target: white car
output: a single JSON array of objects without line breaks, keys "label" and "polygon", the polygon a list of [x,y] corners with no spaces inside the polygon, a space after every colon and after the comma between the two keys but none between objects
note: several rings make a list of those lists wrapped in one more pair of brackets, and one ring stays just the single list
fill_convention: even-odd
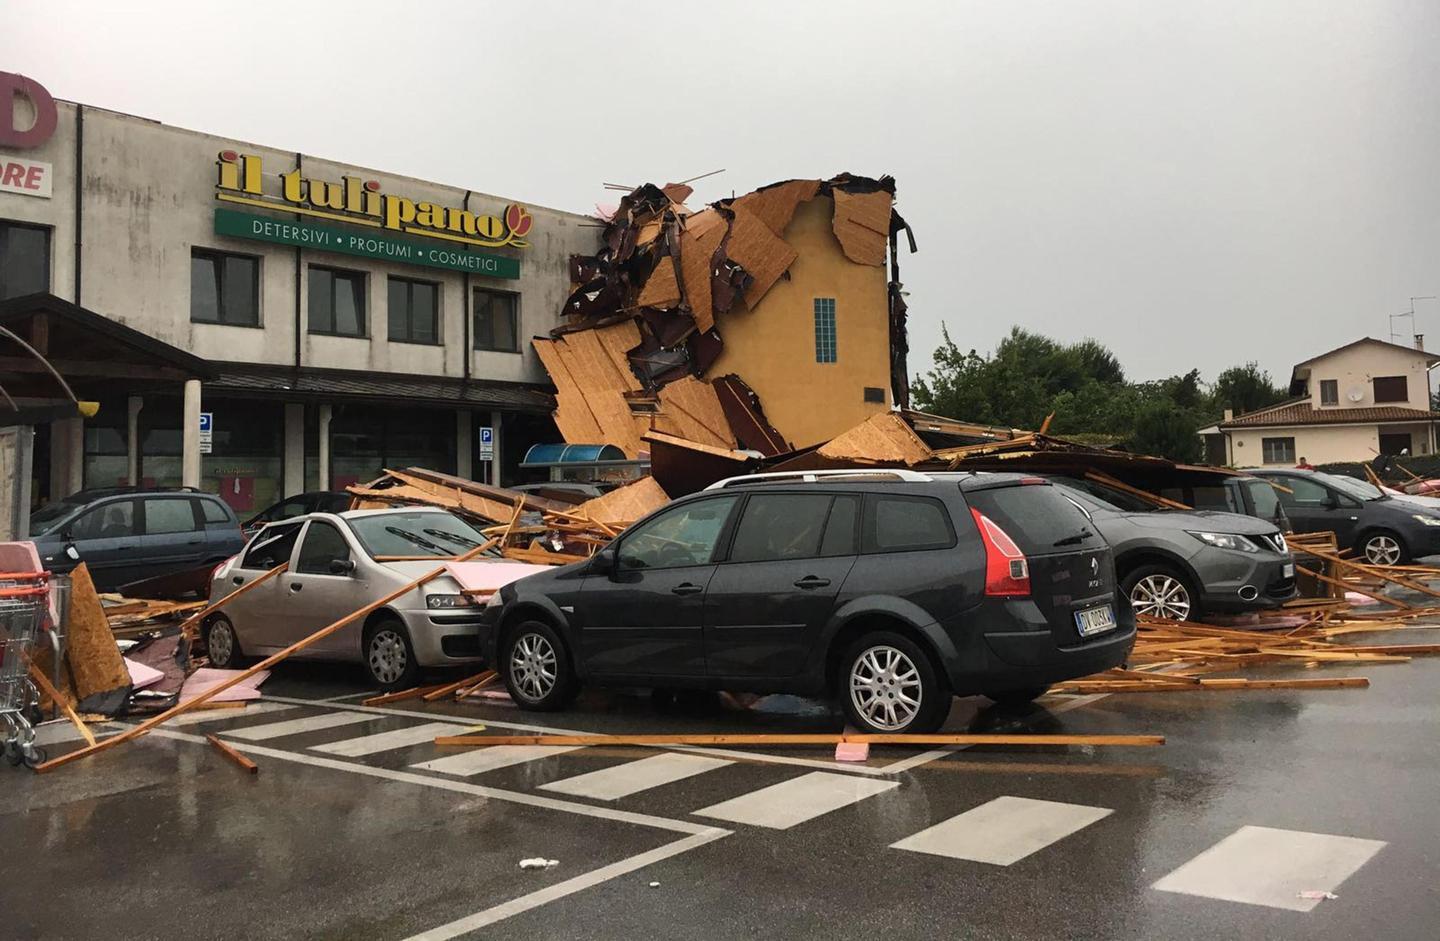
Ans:
[{"label": "white car", "polygon": [[212,667],[237,668],[244,658],[270,655],[398,589],[449,561],[454,569],[297,653],[296,657],[363,663],[374,683],[385,690],[414,686],[419,668],[469,664],[482,658],[477,638],[483,605],[462,593],[462,587],[491,589],[547,568],[490,557],[456,564],[453,558],[485,542],[483,534],[451,512],[429,508],[396,508],[310,514],[269,524],[255,534],[242,552],[220,565],[212,575],[210,601],[214,602],[286,561],[288,569],[227,604],[203,623],[203,641]]}]

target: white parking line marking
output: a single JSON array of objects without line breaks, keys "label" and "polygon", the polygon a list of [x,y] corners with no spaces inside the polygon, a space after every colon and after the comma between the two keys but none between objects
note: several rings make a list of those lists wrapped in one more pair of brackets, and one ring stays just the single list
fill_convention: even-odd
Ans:
[{"label": "white parking line marking", "polygon": [[294,735],[368,721],[373,721],[371,716],[361,713],[338,711],[233,730],[227,730],[224,734],[226,738],[238,738],[250,741],[260,741]]},{"label": "white parking line marking", "polygon": [[439,735],[449,734],[455,731],[454,724],[446,722],[433,722],[315,746],[311,750],[346,757],[361,757],[389,750],[431,742]]},{"label": "white parking line marking", "polygon": [[726,830],[711,828],[705,832],[663,845],[655,849],[594,870],[441,926],[434,928],[413,936],[405,941],[444,941],[486,926],[644,867],[714,841],[729,834]]},{"label": "white parking line marking", "polygon": [[1157,890],[1304,912],[1312,910],[1320,900],[1299,898],[1299,892],[1310,890],[1332,892],[1387,844],[1379,841],[1247,825],[1153,884]]},{"label": "white parking line marking", "polygon": [[[649,815],[482,786],[463,781],[422,775],[246,743],[239,743],[235,746],[246,754],[448,791],[491,800],[503,801],[577,815],[649,827],[686,834],[684,838],[525,895],[415,936],[426,941],[441,941],[508,918],[730,835],[731,831],[716,827]],[[206,740],[198,735],[158,728],[151,731],[153,736],[204,745]]]},{"label": "white parking line marking", "polygon": [[814,818],[900,786],[899,782],[873,780],[841,774],[813,772],[693,812],[697,815],[775,829],[787,829]]},{"label": "white parking line marking", "polygon": [[180,715],[164,723],[164,727],[181,727],[230,719],[239,719],[260,714],[291,710],[296,707],[288,704],[262,702],[249,704],[242,709],[220,709],[191,712]]},{"label": "white parking line marking", "polygon": [[1008,796],[1002,796],[912,835],[891,845],[892,848],[1004,866],[1008,866],[1113,813],[1112,809]]},{"label": "white parking line marking", "polygon": [[543,785],[541,789],[601,800],[614,800],[733,764],[731,761],[714,758],[676,753],[664,753],[576,776]]},{"label": "white parking line marking", "polygon": [[412,768],[466,777],[575,750],[582,746],[492,746],[479,748],[437,759],[411,765]]}]

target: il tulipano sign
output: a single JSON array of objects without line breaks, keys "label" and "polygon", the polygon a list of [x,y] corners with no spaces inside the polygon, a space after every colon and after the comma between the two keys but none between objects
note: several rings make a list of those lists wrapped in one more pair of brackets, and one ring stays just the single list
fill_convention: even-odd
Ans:
[{"label": "il tulipano sign", "polygon": [[[346,176],[337,182],[303,176],[299,168],[280,174],[280,195],[265,194],[262,157],[223,150],[218,156],[217,200],[233,205],[250,206],[297,214],[303,218],[291,221],[225,208],[215,209],[214,229],[217,234],[511,279],[520,277],[518,259],[471,250],[489,247],[527,248],[533,217],[520,205],[511,203],[499,217],[383,193],[379,182]],[[327,225],[318,220],[346,223],[346,228]],[[399,235],[420,236],[420,240]]]}]

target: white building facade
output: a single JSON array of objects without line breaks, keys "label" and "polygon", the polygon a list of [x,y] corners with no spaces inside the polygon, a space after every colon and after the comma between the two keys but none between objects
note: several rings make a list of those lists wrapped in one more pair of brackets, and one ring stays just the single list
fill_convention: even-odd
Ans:
[{"label": "white building facade", "polygon": [[[287,495],[371,479],[384,467],[415,465],[503,483],[529,444],[554,439],[546,377],[527,340],[554,327],[569,289],[568,258],[594,252],[598,229],[584,216],[519,204],[514,200],[168,126],[146,119],[67,102],[47,104],[42,90],[17,96],[8,142],[0,136],[0,304],[48,293],[207,362],[211,369],[196,382],[89,376],[79,396],[100,402],[97,415],[34,426],[31,501],[58,498],[83,487],[186,484],[221,493],[242,517]],[[53,107],[53,131],[39,144],[14,130],[41,125],[45,108]],[[68,378],[63,349],[44,351]]]},{"label": "white building facade", "polygon": [[1213,444],[1211,461],[1236,466],[1293,467],[1302,460],[1312,465],[1373,460],[1378,455],[1418,455],[1435,453],[1435,422],[1440,416],[1430,410],[1430,372],[1440,361],[1440,356],[1425,351],[1418,336],[1414,348],[1365,337],[1295,365],[1289,391],[1294,398],[1278,405],[1239,416],[1228,415],[1216,426],[1201,432]]}]

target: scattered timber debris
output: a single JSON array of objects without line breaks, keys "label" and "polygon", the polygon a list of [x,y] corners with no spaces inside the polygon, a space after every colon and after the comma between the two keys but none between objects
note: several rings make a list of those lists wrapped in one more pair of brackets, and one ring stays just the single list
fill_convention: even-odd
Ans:
[{"label": "scattered timber debris", "polygon": [[499,553],[506,558],[530,563],[555,565],[584,560],[636,520],[665,504],[670,498],[653,477],[643,477],[582,503],[566,503],[412,467],[402,471],[387,470],[384,476],[369,483],[348,488],[363,508],[415,505],[433,506],[449,510],[473,523],[485,536],[497,538]]}]

